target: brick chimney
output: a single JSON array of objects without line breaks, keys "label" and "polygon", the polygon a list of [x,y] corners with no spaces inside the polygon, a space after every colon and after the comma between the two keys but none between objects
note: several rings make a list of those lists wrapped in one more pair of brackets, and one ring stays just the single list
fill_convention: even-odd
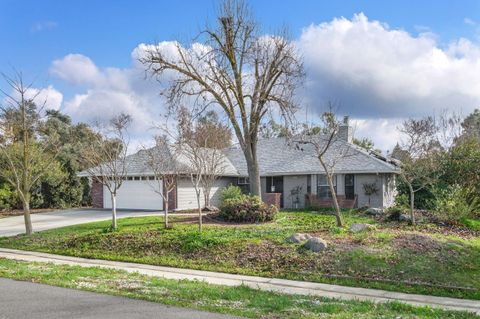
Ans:
[{"label": "brick chimney", "polygon": [[346,141],[349,143],[352,143],[353,137],[353,130],[351,126],[349,124],[349,116],[344,116],[343,122],[339,125],[339,130],[338,135],[339,139]]}]

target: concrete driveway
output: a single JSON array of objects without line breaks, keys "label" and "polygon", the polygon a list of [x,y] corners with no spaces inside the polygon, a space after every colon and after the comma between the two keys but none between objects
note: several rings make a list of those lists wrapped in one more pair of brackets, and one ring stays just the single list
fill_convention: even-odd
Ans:
[{"label": "concrete driveway", "polygon": [[[35,232],[67,226],[91,222],[111,219],[111,211],[109,210],[81,209],[68,209],[70,210],[53,211],[55,212],[31,214],[34,233]],[[24,217],[22,216],[0,218],[0,237],[12,236],[25,233]],[[117,211],[117,218],[148,216],[156,215],[160,216],[161,212],[147,211]]]}]

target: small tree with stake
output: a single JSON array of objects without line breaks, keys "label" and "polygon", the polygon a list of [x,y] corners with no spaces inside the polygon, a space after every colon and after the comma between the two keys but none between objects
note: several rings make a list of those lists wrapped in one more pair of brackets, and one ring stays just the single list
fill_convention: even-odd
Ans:
[{"label": "small tree with stake", "polygon": [[119,189],[126,178],[127,172],[127,158],[129,142],[128,130],[131,120],[130,116],[123,113],[112,118],[107,128],[102,130],[98,124],[98,129],[92,142],[83,154],[83,158],[89,167],[87,170],[92,177],[101,184],[106,187],[110,194],[112,210],[112,229],[117,229],[117,216],[116,197]]},{"label": "small tree with stake", "polygon": [[168,217],[170,193],[175,190],[178,171],[175,158],[175,154],[170,154],[173,149],[169,148],[166,136],[159,136],[155,137],[156,143],[155,147],[144,150],[147,157],[147,165],[153,174],[154,176],[154,180],[151,184],[153,190],[163,198],[164,204],[164,224],[165,228],[169,227]]},{"label": "small tree with stake", "polygon": [[199,217],[199,231],[202,232],[202,213],[201,196],[203,191],[205,206],[210,206],[210,198],[211,190],[214,185],[216,180],[221,176],[225,169],[226,164],[222,150],[215,147],[206,148],[205,145],[209,145],[209,141],[217,137],[218,133],[214,130],[202,133],[202,139],[197,138],[193,138],[197,130],[199,123],[195,122],[188,110],[183,109],[178,120],[178,131],[180,134],[177,138],[176,146],[178,147],[178,153],[182,155],[187,159],[188,165],[187,170],[195,190]]},{"label": "small tree with stake", "polygon": [[290,139],[298,150],[302,150],[306,147],[312,147],[315,155],[324,170],[327,180],[335,211],[336,223],[338,227],[343,227],[343,220],[335,189],[334,180],[335,171],[336,167],[345,157],[350,156],[351,148],[344,142],[339,140],[338,136],[340,125],[341,124],[337,119],[333,111],[333,108],[330,104],[329,111],[322,114],[320,124],[312,127],[307,124],[304,125],[300,134],[293,135]]}]

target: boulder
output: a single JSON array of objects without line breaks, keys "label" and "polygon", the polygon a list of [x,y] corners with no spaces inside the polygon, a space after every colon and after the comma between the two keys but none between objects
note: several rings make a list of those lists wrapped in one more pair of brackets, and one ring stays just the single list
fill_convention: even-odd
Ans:
[{"label": "boulder", "polygon": [[411,221],[411,217],[409,215],[405,214],[400,214],[398,218],[399,221],[405,222],[409,222]]},{"label": "boulder", "polygon": [[366,215],[376,216],[381,215],[385,212],[381,209],[377,208],[368,208],[365,212]]},{"label": "boulder", "polygon": [[327,242],[320,238],[316,237],[310,237],[304,245],[305,248],[313,252],[320,252],[326,249],[327,247]]},{"label": "boulder", "polygon": [[301,243],[306,241],[311,238],[312,238],[312,236],[308,234],[298,233],[292,235],[287,238],[286,239],[287,242],[297,243]]},{"label": "boulder", "polygon": [[220,211],[219,208],[218,208],[214,206],[207,206],[203,208],[202,211],[211,212],[218,212]]},{"label": "boulder", "polygon": [[375,228],[375,226],[369,224],[355,223],[353,224],[352,224],[349,230],[351,232],[355,232],[353,233],[367,231],[371,230]]}]

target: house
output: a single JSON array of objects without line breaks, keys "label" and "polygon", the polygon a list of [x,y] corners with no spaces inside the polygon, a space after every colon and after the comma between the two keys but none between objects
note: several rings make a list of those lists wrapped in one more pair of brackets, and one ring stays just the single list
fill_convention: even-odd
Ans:
[{"label": "house", "polygon": [[[329,207],[333,204],[325,173],[317,158],[312,145],[303,145],[300,149],[288,143],[284,137],[258,140],[257,155],[260,169],[262,198],[266,203],[275,204],[284,208],[301,208],[314,206]],[[396,177],[400,171],[395,161],[358,147],[352,143],[352,129],[346,121],[340,128],[338,136],[325,155],[327,159],[337,159],[334,168],[334,177],[335,191],[341,207],[348,208],[367,206],[381,208],[392,206],[396,195]],[[152,188],[153,174],[148,168],[144,150],[127,157],[127,177],[117,195],[117,207],[128,209],[163,209],[164,205],[162,198]],[[225,169],[211,191],[211,203],[219,206],[219,197],[222,189],[230,184],[238,185],[247,191],[249,182],[246,163],[242,150],[237,146],[222,151],[225,157]],[[195,191],[189,176],[180,174],[177,178],[176,189],[170,194],[169,209],[194,209],[197,205]],[[104,208],[111,208],[109,192],[100,184],[93,179],[92,188],[93,207]],[[188,167],[188,159],[177,154],[171,158],[180,166]],[[167,147],[162,151],[172,154],[171,149]],[[79,176],[88,176],[87,172],[82,172]],[[339,149],[344,153],[339,156]]]}]

